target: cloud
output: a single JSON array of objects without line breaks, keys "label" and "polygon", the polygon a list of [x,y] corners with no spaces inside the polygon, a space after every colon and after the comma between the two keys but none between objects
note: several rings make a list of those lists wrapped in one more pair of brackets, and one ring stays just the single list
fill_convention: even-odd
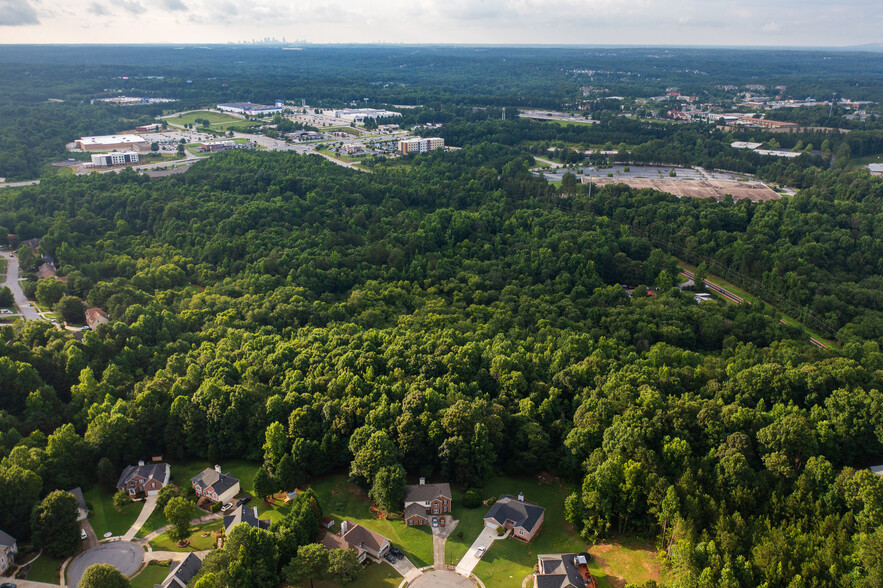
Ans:
[{"label": "cloud", "polygon": [[180,0],[162,0],[161,3],[166,10],[173,11],[187,11],[187,6]]},{"label": "cloud", "polygon": [[0,26],[12,26],[35,25],[40,23],[35,10],[28,0],[0,0]]},{"label": "cloud", "polygon": [[118,4],[128,12],[136,15],[144,13],[146,9],[136,0],[118,0]]},{"label": "cloud", "polygon": [[110,16],[110,12],[101,4],[97,2],[91,2],[88,8],[90,14],[97,16]]}]

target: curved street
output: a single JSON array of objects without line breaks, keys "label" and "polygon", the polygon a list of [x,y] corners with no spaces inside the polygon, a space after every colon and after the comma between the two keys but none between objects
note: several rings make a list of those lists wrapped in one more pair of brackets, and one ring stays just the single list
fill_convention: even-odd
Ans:
[{"label": "curved street", "polygon": [[0,253],[7,262],[7,267],[6,280],[3,285],[9,287],[13,294],[16,306],[18,307],[21,317],[25,320],[40,320],[41,318],[38,312],[27,299],[24,294],[19,281],[19,264],[16,256],[10,252],[4,251]]}]

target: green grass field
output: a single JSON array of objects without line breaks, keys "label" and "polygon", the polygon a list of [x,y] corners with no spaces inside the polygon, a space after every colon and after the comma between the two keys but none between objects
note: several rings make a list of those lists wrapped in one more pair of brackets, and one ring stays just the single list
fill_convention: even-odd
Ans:
[{"label": "green grass field", "polygon": [[195,527],[191,527],[191,534],[189,538],[190,543],[185,547],[178,547],[177,542],[173,540],[165,533],[149,542],[154,551],[174,551],[185,552],[206,550],[211,548],[215,541],[216,536],[215,532],[223,529],[223,521],[216,521]]},{"label": "green grass field", "polygon": [[433,563],[431,532],[428,527],[408,527],[401,518],[390,520],[376,518],[370,509],[371,504],[366,494],[359,488],[349,483],[344,475],[336,475],[324,479],[312,485],[312,489],[316,492],[325,515],[333,517],[336,523],[335,529],[339,529],[340,521],[350,520],[389,538],[393,545],[405,552],[409,560],[419,568]]},{"label": "green grass field", "polygon": [[206,111],[198,111],[165,119],[171,124],[179,125],[192,124],[199,126],[196,122],[197,119],[208,120],[212,126],[222,123],[231,123],[241,121],[242,119],[230,115]]},{"label": "green grass field", "polygon": [[28,581],[40,582],[54,584],[59,584],[61,561],[50,557],[44,554],[32,563],[27,576]]},{"label": "green grass field", "polygon": [[[156,530],[168,524],[168,522],[161,510],[155,509],[142,526],[136,535],[136,537],[143,537]],[[191,513],[191,519],[194,519],[206,514],[203,510],[198,509],[194,506]]]},{"label": "green grass field", "polygon": [[[397,573],[387,564],[379,564],[369,563],[361,572],[356,581],[345,586],[358,586],[369,588],[394,588],[398,586],[402,580],[401,576]],[[339,582],[327,580],[310,582],[309,580],[299,584],[292,585],[292,588],[342,588],[344,585]]]},{"label": "green grass field", "polygon": [[104,534],[109,531],[115,536],[123,535],[129,529],[136,519],[142,508],[142,503],[131,503],[126,505],[121,512],[116,510],[112,503],[112,495],[94,487],[92,489],[84,493],[85,501],[91,506],[90,513],[90,522],[98,538],[102,539]]},{"label": "green grass field", "polygon": [[168,574],[170,570],[170,566],[163,565],[156,562],[150,562],[139,574],[131,579],[130,582],[132,588],[153,588],[153,586],[162,582]]}]

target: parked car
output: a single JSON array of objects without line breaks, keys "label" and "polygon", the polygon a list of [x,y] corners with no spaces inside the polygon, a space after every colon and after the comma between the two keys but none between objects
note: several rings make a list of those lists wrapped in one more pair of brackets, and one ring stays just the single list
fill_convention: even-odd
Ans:
[{"label": "parked car", "polygon": [[443,527],[444,527],[446,523],[446,519],[443,517],[441,517],[440,520],[440,526]]},{"label": "parked car", "polygon": [[232,502],[224,504],[221,508],[221,512],[226,512],[232,508],[233,508],[234,504],[233,502]]},{"label": "parked car", "polygon": [[476,556],[477,558],[481,558],[484,554],[486,551],[486,547],[484,546],[479,546],[476,551]]},{"label": "parked car", "polygon": [[246,496],[238,500],[238,505],[242,505],[247,503],[251,500],[251,496]]},{"label": "parked car", "polygon": [[398,559],[402,559],[405,557],[403,552],[396,548],[391,548],[390,551],[391,554]]},{"label": "parked car", "polygon": [[391,553],[387,553],[384,557],[389,563],[394,564],[395,564],[397,560],[396,559]]},{"label": "parked car", "polygon": [[12,583],[2,583],[4,584],[0,584],[0,588],[16,588],[16,584]]},{"label": "parked car", "polygon": [[434,527],[438,527],[439,525],[438,519],[437,517],[433,517],[432,520],[432,526]]},{"label": "parked car", "polygon": [[86,530],[81,528],[81,530],[80,534],[81,540],[86,540],[88,537]]}]

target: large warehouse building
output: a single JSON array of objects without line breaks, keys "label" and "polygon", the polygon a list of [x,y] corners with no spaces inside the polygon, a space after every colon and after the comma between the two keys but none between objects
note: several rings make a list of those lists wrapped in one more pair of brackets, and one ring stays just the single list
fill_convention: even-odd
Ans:
[{"label": "large warehouse building", "polygon": [[326,112],[325,114],[331,114],[333,117],[350,120],[354,122],[362,121],[369,118],[374,119],[381,118],[398,117],[402,116],[401,113],[392,111],[366,108],[360,109],[343,109]]},{"label": "large warehouse building", "polygon": [[440,138],[426,138],[424,139],[400,140],[398,143],[398,150],[404,155],[411,153],[423,153],[439,149],[444,147],[444,139]]},{"label": "large warehouse building", "polygon": [[219,104],[217,106],[218,110],[245,115],[258,116],[262,116],[272,114],[283,113],[283,108],[277,100],[277,106],[255,104],[248,102],[242,102]]},{"label": "large warehouse building", "polygon": [[79,138],[76,142],[76,145],[83,150],[89,152],[121,150],[148,150],[150,147],[150,143],[140,136],[132,134],[124,134],[122,135],[92,136]]}]

